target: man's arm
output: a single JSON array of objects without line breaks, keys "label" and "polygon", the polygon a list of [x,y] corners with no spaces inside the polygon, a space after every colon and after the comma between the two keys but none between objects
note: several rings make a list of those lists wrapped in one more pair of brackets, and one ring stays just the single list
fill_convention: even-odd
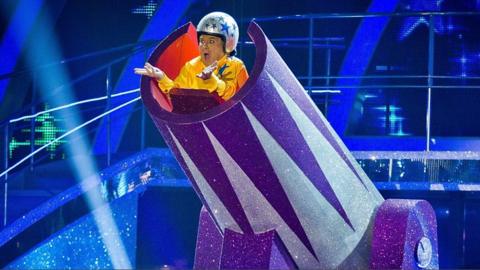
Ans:
[{"label": "man's arm", "polygon": [[167,93],[172,89],[175,88],[189,88],[189,79],[191,76],[189,69],[188,63],[184,65],[180,71],[179,75],[175,79],[174,81],[170,79],[166,74],[162,79],[158,80],[158,85],[162,92]]},{"label": "man's arm", "polygon": [[147,76],[157,80],[158,81],[158,85],[161,90],[166,93],[168,93],[168,91],[174,87],[174,82],[160,69],[154,66],[147,62],[144,66],[143,68],[135,68],[134,70],[135,74]]}]

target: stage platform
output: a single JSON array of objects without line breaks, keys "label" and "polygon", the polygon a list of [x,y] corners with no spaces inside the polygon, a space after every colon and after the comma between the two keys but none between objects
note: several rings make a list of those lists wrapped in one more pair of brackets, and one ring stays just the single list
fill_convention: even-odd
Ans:
[{"label": "stage platform", "polygon": [[[201,204],[193,189],[168,149],[147,149],[99,172],[100,182],[86,182],[71,187],[36,205],[0,231],[0,249],[2,268],[111,268],[113,265],[97,227],[95,217],[102,209],[89,210],[85,194],[94,190],[100,191],[105,202],[101,208],[111,209],[118,231],[112,231],[121,241],[115,243],[115,248],[124,249],[132,266],[136,268],[157,268],[166,266],[190,269],[193,265],[198,219]],[[354,152],[353,154],[385,198],[425,199],[431,203],[437,216],[440,260],[440,268],[476,268],[480,266],[480,259],[476,255],[480,250],[480,234],[477,229],[480,224],[480,216],[476,210],[480,207],[480,192],[478,174],[480,167],[479,153],[470,152],[440,152],[436,153],[414,152]],[[23,202],[17,201],[11,205],[21,206]]]}]

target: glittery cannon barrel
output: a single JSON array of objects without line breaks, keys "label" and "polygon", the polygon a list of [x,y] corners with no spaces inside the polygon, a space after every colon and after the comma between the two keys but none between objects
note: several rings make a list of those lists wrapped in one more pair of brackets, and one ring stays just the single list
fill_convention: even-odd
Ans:
[{"label": "glittery cannon barrel", "polygon": [[[154,81],[143,76],[141,90],[142,98],[152,118],[163,137],[173,152],[220,232],[224,234],[229,231],[252,236],[274,231],[296,267],[312,269],[355,268],[368,268],[370,264],[371,242],[375,213],[384,200],[359,166],[257,24],[252,22],[247,30],[256,47],[256,59],[248,81],[233,98],[215,107],[199,113],[181,114],[172,112],[172,103],[158,88]],[[173,33],[161,43],[150,57],[149,62],[161,68],[171,77],[175,77],[183,63],[197,55],[195,28],[190,23]],[[221,264],[228,268],[242,267],[238,265]]]}]

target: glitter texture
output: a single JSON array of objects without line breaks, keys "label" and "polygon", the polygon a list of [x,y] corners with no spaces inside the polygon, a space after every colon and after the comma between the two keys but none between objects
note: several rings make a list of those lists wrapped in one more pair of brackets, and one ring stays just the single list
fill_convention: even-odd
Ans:
[{"label": "glitter texture", "polygon": [[[374,214],[384,200],[361,168],[310,98],[258,25],[252,21],[248,30],[256,48],[256,60],[247,82],[233,98],[206,111],[188,114],[171,113],[163,104],[167,102],[150,78],[143,75],[141,85],[142,98],[154,122],[177,159],[213,220],[209,222],[202,212],[197,248],[197,265],[216,268],[219,239],[217,233],[212,233],[214,224],[224,236],[220,267],[231,268],[267,268],[276,265],[311,269],[358,268],[369,268],[368,261]],[[173,33],[158,46],[147,61],[158,64],[164,50],[172,53],[174,41],[185,37],[193,25],[187,24]],[[280,260],[271,261],[274,254],[289,254]],[[285,252],[278,245],[272,249],[273,241],[279,241]]]},{"label": "glitter texture", "polygon": [[437,228],[436,220],[434,210],[428,202],[421,200],[411,200],[389,199],[384,202],[378,210],[375,220],[372,243],[372,254],[370,264],[370,268],[375,269],[418,269],[421,264],[416,258],[419,251],[417,248],[420,240],[424,237],[428,239],[431,245],[431,258],[428,264],[423,268],[430,269],[438,269],[438,251]]},{"label": "glitter texture", "polygon": [[[8,269],[92,269],[113,268],[112,262],[102,239],[105,236],[113,233],[113,231],[106,231],[101,234],[98,230],[95,222],[93,213],[91,213],[71,224],[44,242],[39,244],[34,250],[19,258],[5,268]],[[117,249],[123,246],[126,248],[130,262],[135,262],[136,228],[137,195],[133,193],[125,197],[110,204],[113,213],[113,217],[118,227],[120,233],[116,236],[122,241],[113,243]],[[99,211],[102,209],[97,209],[93,211]]]},{"label": "glitter texture", "polygon": [[222,251],[223,235],[218,229],[214,221],[206,209],[203,206],[200,213],[199,223],[199,227],[197,239],[195,258],[194,265],[194,269],[219,269],[220,265],[221,255]]},{"label": "glitter texture", "polygon": [[[2,262],[3,267],[25,269],[29,268],[42,269],[51,268],[58,269],[81,268],[113,268],[110,259],[94,221],[92,211],[72,222],[60,225],[54,222],[60,220],[65,221],[59,208],[68,209],[68,203],[78,203],[86,192],[99,191],[104,202],[109,204],[113,213],[113,217],[118,227],[118,235],[122,241],[130,261],[135,263],[137,212],[137,195],[145,190],[146,184],[156,184],[164,186],[190,186],[180,168],[168,149],[146,149],[100,172],[96,177],[92,177],[50,199],[12,223],[0,232],[0,252],[9,257]],[[45,220],[59,227],[57,232],[53,229],[38,242],[33,241],[38,238],[34,235],[36,231],[45,231],[41,225]],[[23,248],[17,249],[6,249],[13,246],[12,242]],[[29,252],[23,253],[24,247],[29,247]],[[112,231],[105,234],[111,234],[116,232]],[[102,211],[98,208],[93,211]],[[64,213],[68,216],[72,213]]]},{"label": "glitter texture", "polygon": [[[444,190],[462,190],[456,184],[465,184],[472,185],[473,190],[479,190],[478,186],[479,182],[477,177],[480,173],[480,152],[431,151],[429,152],[419,151],[415,152],[407,151],[360,151],[352,153],[365,171],[370,175],[372,180],[378,182],[401,182],[401,187],[409,188],[413,182],[422,182],[427,185],[432,182],[439,183],[440,190],[443,184],[446,184]],[[423,189],[432,189],[427,186]],[[432,190],[436,189],[433,186]]]},{"label": "glitter texture", "polygon": [[[230,230],[226,229],[224,237],[224,241],[222,253],[221,269],[268,269],[271,264],[273,246],[276,235],[274,231],[270,231],[258,234],[240,234]],[[286,265],[283,265],[285,270]],[[280,253],[276,253],[278,256]]]}]

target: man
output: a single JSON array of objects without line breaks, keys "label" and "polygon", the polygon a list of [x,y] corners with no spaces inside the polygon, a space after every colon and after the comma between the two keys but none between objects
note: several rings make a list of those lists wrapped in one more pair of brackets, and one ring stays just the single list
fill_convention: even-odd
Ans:
[{"label": "man", "polygon": [[242,61],[234,56],[236,47],[238,42],[239,32],[238,27],[234,19],[228,14],[221,12],[212,12],[203,17],[200,21],[197,27],[197,34],[199,42],[200,55],[186,63],[175,80],[171,80],[163,71],[149,63],[145,64],[144,68],[135,68],[135,73],[148,76],[157,79],[159,87],[164,93],[168,93],[172,88],[180,88],[206,90],[211,93],[215,92],[224,100],[230,99],[243,85],[248,78],[248,73]]}]

